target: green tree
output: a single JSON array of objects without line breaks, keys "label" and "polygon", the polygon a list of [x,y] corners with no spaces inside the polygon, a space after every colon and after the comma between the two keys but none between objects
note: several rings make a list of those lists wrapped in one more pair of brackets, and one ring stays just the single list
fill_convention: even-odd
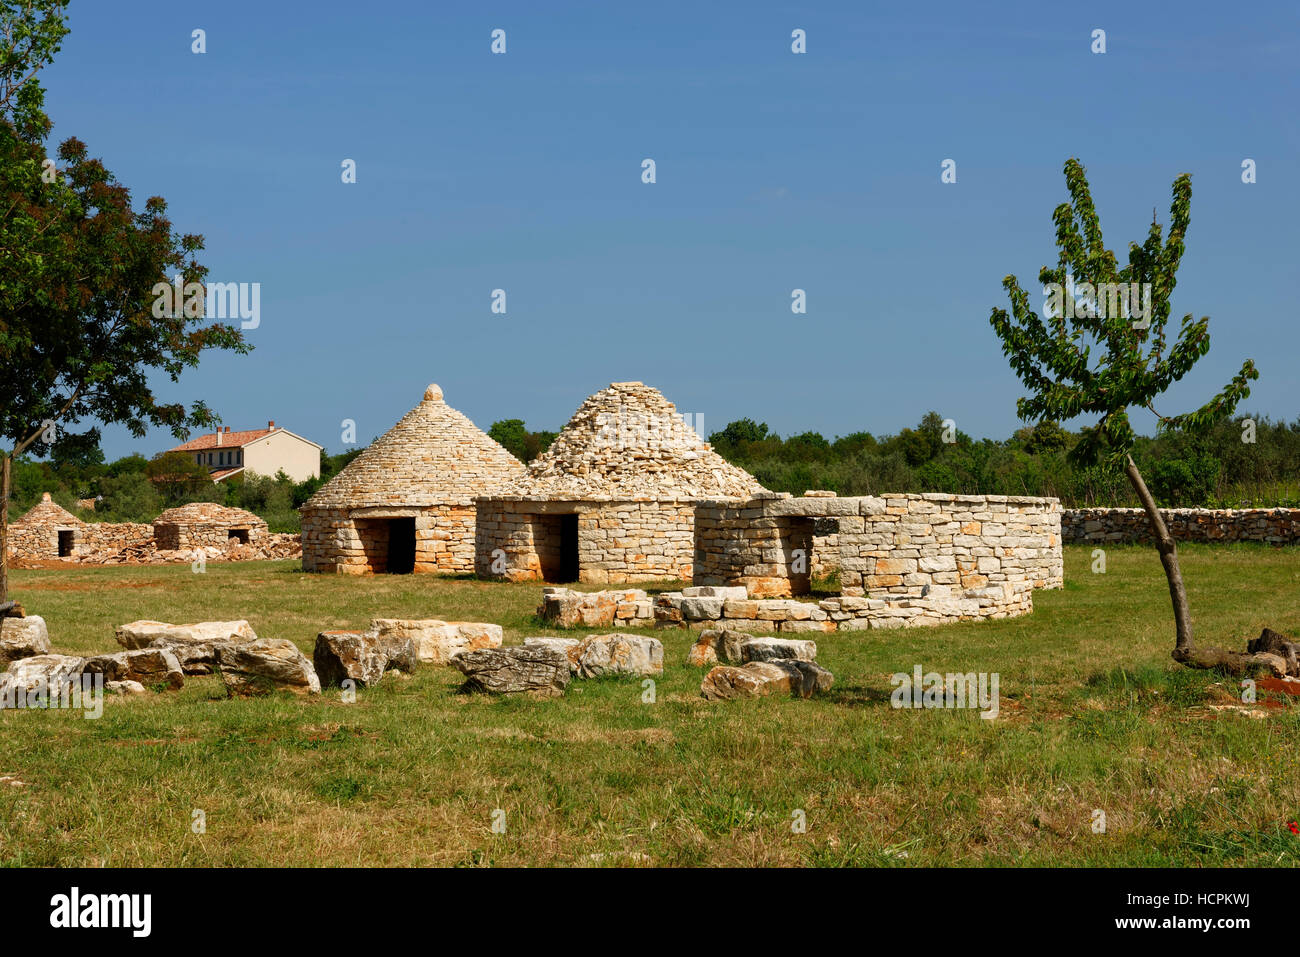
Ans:
[{"label": "green tree", "polygon": [[[1146,511],[1167,577],[1176,626],[1175,660],[1197,667],[1240,668],[1243,656],[1217,649],[1197,650],[1175,543],[1131,454],[1137,440],[1129,421],[1129,408],[1146,408],[1156,415],[1161,427],[1200,433],[1231,413],[1249,393],[1249,382],[1259,375],[1249,359],[1223,390],[1195,411],[1173,416],[1158,414],[1153,403],[1175,382],[1181,379],[1209,349],[1209,318],[1185,315],[1172,344],[1166,336],[1172,297],[1190,218],[1191,181],[1186,173],[1173,182],[1168,238],[1154,218],[1144,244],[1129,243],[1127,265],[1120,267],[1113,252],[1106,248],[1083,166],[1073,157],[1065,163],[1064,172],[1071,199],[1054,210],[1058,265],[1040,269],[1039,282],[1052,291],[1044,321],[1013,274],[1002,280],[1011,302],[1011,314],[995,306],[989,318],[1011,366],[1030,394],[1018,400],[1017,411],[1022,421],[1068,421],[1078,416],[1097,416],[1095,424],[1085,427],[1071,454],[1075,462],[1120,462]],[[1111,291],[1129,290],[1127,298]]]},{"label": "green tree", "polygon": [[[248,351],[237,327],[203,323],[201,284],[205,271],[194,257],[204,247],[201,236],[174,234],[161,197],[150,197],[137,212],[128,191],[77,139],[66,139],[57,150],[61,165],[46,161],[45,144],[50,128],[37,75],[51,60],[67,30],[63,4],[46,0],[1,0],[0,19],[0,434],[12,447],[0,454],[0,599],[7,597],[7,539],[11,465],[25,451],[44,456],[68,425],[86,419],[123,424],[138,438],[151,426],[164,426],[183,439],[190,428],[216,425],[216,418],[201,401],[191,405],[159,402],[148,382],[150,372],[163,371],[174,381],[209,348]],[[183,276],[189,302],[185,308],[157,308],[155,287],[173,275]]]}]

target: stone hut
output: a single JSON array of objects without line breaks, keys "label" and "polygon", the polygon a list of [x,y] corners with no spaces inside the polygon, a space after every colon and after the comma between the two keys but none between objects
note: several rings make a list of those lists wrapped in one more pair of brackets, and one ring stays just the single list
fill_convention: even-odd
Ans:
[{"label": "stone hut", "polygon": [[435,384],[426,389],[424,400],[320,489],[301,509],[304,571],[354,574],[428,572],[451,574],[473,574],[476,520],[473,497],[523,475],[523,464],[473,424],[470,419],[444,402],[442,390]]},{"label": "stone hut", "polygon": [[52,501],[50,493],[44,492],[41,502],[25,513],[10,525],[8,549],[9,555],[16,560],[43,560],[73,557],[82,541],[84,530],[87,526],[78,518]]},{"label": "stone hut", "polygon": [[211,546],[224,549],[231,540],[247,544],[264,540],[269,533],[266,521],[250,512],[213,503],[193,503],[163,511],[154,521],[153,536],[158,550],[186,549]]},{"label": "stone hut", "polygon": [[526,475],[507,486],[476,498],[478,517],[476,572],[484,577],[555,582],[625,582],[691,578],[694,552],[695,502],[706,500],[747,500],[766,491],[750,474],[726,462],[686,424],[674,406],[657,390],[638,382],[615,383],[586,399],[547,451],[529,464]]}]

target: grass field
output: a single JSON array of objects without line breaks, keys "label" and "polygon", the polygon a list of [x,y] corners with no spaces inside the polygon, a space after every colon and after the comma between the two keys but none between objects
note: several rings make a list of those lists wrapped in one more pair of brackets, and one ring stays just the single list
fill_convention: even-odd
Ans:
[{"label": "grass field", "polygon": [[[1286,826],[1300,815],[1300,709],[1276,701],[1245,712],[1210,707],[1240,700],[1233,680],[1180,668],[1169,659],[1173,627],[1164,577],[1154,548],[1109,548],[1107,574],[1091,574],[1089,548],[1068,547],[1065,590],[1036,593],[1034,615],[1002,622],[819,636],[819,661],[836,674],[834,691],[821,699],[706,703],[697,694],[703,672],[684,665],[691,632],[659,631],[667,664],[653,703],[644,703],[641,680],[574,681],[560,700],[500,699],[455,694],[460,672],[426,665],[407,681],[393,676],[347,705],[336,688],[315,699],[226,700],[219,678],[189,678],[180,693],[107,699],[102,718],[88,721],[75,711],[0,711],[0,772],[24,783],[0,785],[0,862],[10,865],[1078,865],[1293,865],[1300,862],[1300,840]],[[185,621],[247,617],[261,636],[292,638],[309,656],[317,631],[364,627],[371,617],[430,617],[501,622],[508,645],[547,631],[532,619],[541,587],[407,576],[360,579],[302,574],[294,561],[210,566],[198,576],[188,566],[18,571],[13,595],[47,620],[56,652],[115,652],[114,626],[138,618]],[[1264,626],[1300,634],[1300,552],[1252,546],[1187,546],[1180,550],[1199,641],[1239,647]],[[926,671],[999,672],[1002,715],[990,722],[973,711],[894,710],[889,676],[920,664]],[[1092,832],[1093,809],[1106,812],[1106,833]],[[504,811],[504,834],[491,830],[496,809]],[[194,811],[204,812],[206,832],[191,829]],[[799,810],[807,820],[805,834],[791,828]]]}]

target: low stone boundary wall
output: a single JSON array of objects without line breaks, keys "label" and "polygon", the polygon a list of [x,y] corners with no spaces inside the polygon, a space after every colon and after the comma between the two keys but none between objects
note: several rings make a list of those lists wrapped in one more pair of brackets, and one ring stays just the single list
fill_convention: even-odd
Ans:
[{"label": "low stone boundary wall", "polygon": [[[815,569],[837,565],[843,595],[885,598],[976,597],[984,587],[1027,583],[1030,587],[1055,588],[1063,586],[1061,514],[1057,499],[998,496],[965,496],[933,493],[851,497],[812,495],[797,498],[773,493],[741,503],[710,502],[697,505],[694,586],[744,586],[752,598],[782,597],[807,593]],[[816,554],[834,547],[835,556]]]},{"label": "low stone boundary wall", "polygon": [[[1161,509],[1162,515],[1176,541],[1197,542],[1257,542],[1280,546],[1300,544],[1300,509]],[[1062,534],[1065,541],[1072,543],[1150,543],[1154,539],[1145,510],[1138,508],[1085,508],[1062,511]]]},{"label": "low stone boundary wall", "polygon": [[1025,582],[990,585],[961,596],[885,599],[850,596],[831,597],[815,603],[789,599],[750,599],[742,587],[694,587],[658,595],[654,602],[655,627],[700,628],[721,628],[753,633],[808,634],[940,625],[972,620],[1004,618],[1032,612],[1032,586]]},{"label": "low stone boundary wall", "polygon": [[584,593],[561,587],[548,587],[543,589],[543,599],[537,613],[548,625],[558,628],[585,627],[652,627],[654,618],[652,602],[645,591],[638,589],[626,589]]}]

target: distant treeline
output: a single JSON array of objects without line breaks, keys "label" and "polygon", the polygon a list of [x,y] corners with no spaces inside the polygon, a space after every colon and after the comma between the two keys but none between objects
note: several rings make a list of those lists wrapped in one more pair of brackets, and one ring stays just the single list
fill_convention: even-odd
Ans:
[{"label": "distant treeline", "polygon": [[[941,416],[931,411],[916,427],[879,437],[863,431],[830,440],[813,431],[782,438],[751,418],[735,421],[706,438],[725,459],[750,472],[768,489],[796,494],[818,488],[849,496],[894,491],[1053,496],[1068,506],[1136,506],[1138,502],[1123,472],[1117,468],[1075,466],[1068,455],[1080,436],[1051,422],[1023,428],[1006,440],[976,440],[956,429],[946,430]],[[11,521],[39,501],[43,491],[84,520],[149,523],[164,509],[191,502],[211,501],[251,511],[266,519],[272,531],[299,531],[298,507],[363,450],[358,448],[337,454],[322,453],[320,477],[296,484],[284,476],[235,476],[218,485],[186,455],[128,456],[107,464],[93,434],[88,440],[55,443],[49,460],[18,459],[14,464]],[[1249,415],[1222,422],[1200,438],[1173,431],[1138,441],[1134,457],[1159,503],[1171,507],[1300,507],[1300,421],[1275,423],[1262,416]],[[495,422],[487,432],[520,460],[528,462],[549,447],[557,432],[527,430],[521,418]],[[94,511],[76,509],[76,500],[96,499]]]},{"label": "distant treeline", "polygon": [[[219,484],[211,481],[206,467],[199,466],[186,455],[163,455],[150,460],[137,454],[106,463],[97,443],[56,442],[47,461],[19,458],[13,466],[13,497],[10,504],[11,521],[41,500],[41,493],[48,491],[56,502],[85,521],[150,522],[165,509],[192,502],[214,502],[251,511],[265,519],[273,532],[296,532],[301,529],[297,509],[324,483],[360,452],[360,448],[335,455],[321,454],[321,478],[295,483],[282,474],[273,477],[236,475]],[[76,508],[77,500],[96,499],[93,510]]]},{"label": "distant treeline", "polygon": [[[1116,467],[1079,467],[1070,462],[1069,453],[1081,436],[1050,422],[1020,429],[1009,440],[974,439],[958,430],[945,431],[943,418],[931,411],[913,428],[878,438],[864,431],[832,440],[810,431],[783,439],[749,418],[733,422],[707,439],[728,461],[747,470],[769,489],[797,494],[810,489],[828,489],[845,496],[897,491],[1046,496],[1059,497],[1066,506],[1135,506],[1139,504],[1124,472]],[[1176,431],[1139,439],[1133,457],[1160,504],[1171,507],[1300,506],[1300,418],[1289,424],[1249,415],[1223,421],[1200,438]]]}]

